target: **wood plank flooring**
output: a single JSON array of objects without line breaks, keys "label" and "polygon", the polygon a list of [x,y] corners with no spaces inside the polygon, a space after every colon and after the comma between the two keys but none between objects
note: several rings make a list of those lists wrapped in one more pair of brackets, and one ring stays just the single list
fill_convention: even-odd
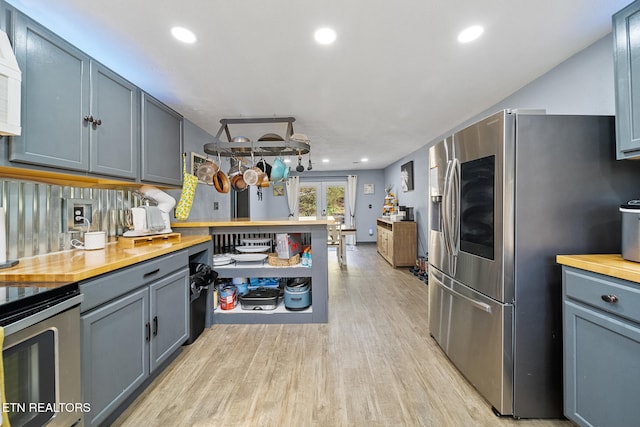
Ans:
[{"label": "wood plank flooring", "polygon": [[329,323],[304,325],[215,325],[190,346],[186,347],[178,357],[120,417],[115,424],[121,426],[424,426],[523,426],[530,427],[572,426],[567,420],[516,420],[496,417],[488,404],[449,362],[428,332],[428,287],[405,269],[392,269],[376,251],[375,245],[362,244],[347,252],[348,265],[340,269],[334,249],[329,255]]}]

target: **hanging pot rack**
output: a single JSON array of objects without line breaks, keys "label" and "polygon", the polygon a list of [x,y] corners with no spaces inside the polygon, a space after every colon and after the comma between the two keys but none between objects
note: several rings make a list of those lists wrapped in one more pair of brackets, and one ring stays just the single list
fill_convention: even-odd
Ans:
[{"label": "hanging pot rack", "polygon": [[[226,157],[240,157],[247,154],[253,154],[259,156],[289,156],[303,154],[308,154],[310,151],[310,141],[305,138],[297,138],[293,130],[294,117],[270,117],[266,118],[232,118],[220,120],[221,126],[216,135],[213,142],[205,144],[203,148],[206,154],[218,155]],[[284,137],[280,140],[273,140],[273,138],[267,138],[270,140],[246,141],[235,141],[229,129],[229,125],[256,124],[273,124],[276,123],[286,123],[287,127]],[[226,141],[220,140],[224,133]]]}]

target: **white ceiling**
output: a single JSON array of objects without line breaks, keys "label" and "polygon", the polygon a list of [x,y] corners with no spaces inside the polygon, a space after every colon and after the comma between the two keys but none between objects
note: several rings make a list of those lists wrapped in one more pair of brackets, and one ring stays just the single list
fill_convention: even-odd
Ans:
[{"label": "white ceiling", "polygon": [[[215,135],[221,118],[295,116],[294,131],[306,134],[311,140],[314,170],[376,169],[385,167],[421,147],[443,133],[498,102],[611,31],[611,15],[632,0],[322,0],[91,0],[8,0],[12,4],[183,114],[187,119]],[[462,46],[456,40],[458,32],[471,24],[483,24],[486,33],[476,41]],[[184,45],[173,39],[168,30],[176,24],[191,29],[199,39],[194,45]],[[316,45],[312,33],[322,25],[336,29],[337,41],[331,46]],[[269,130],[231,127],[233,133],[256,138]],[[330,163],[320,163],[321,157],[330,159]]]}]

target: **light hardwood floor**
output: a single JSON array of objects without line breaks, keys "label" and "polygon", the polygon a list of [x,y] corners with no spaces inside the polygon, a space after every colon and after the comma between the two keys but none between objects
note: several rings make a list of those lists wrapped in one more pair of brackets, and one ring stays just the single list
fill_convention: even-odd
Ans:
[{"label": "light hardwood floor", "polygon": [[190,346],[186,347],[178,357],[128,409],[115,423],[121,426],[456,426],[572,426],[567,420],[516,420],[496,417],[487,403],[448,361],[428,332],[428,287],[405,269],[393,269],[377,253],[374,245],[364,244],[347,253],[348,267],[339,268],[335,251],[329,254],[329,323],[300,325],[215,325]]}]

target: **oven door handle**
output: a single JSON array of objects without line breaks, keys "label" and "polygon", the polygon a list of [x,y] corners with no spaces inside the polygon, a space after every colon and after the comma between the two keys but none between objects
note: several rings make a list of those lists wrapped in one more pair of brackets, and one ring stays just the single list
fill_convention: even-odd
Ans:
[{"label": "oven door handle", "polygon": [[22,330],[35,324],[52,317],[68,309],[78,305],[82,302],[84,298],[82,294],[79,294],[56,304],[48,308],[33,314],[8,325],[4,326],[5,337]]}]

